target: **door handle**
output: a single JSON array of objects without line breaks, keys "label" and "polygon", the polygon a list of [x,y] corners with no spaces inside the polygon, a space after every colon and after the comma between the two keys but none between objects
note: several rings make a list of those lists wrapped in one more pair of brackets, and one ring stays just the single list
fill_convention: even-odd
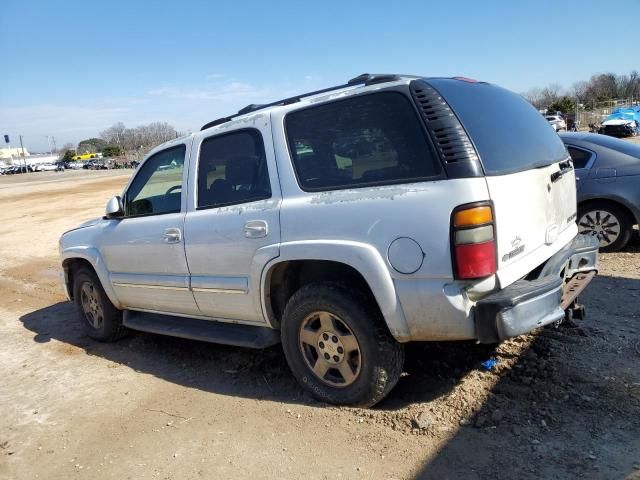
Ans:
[{"label": "door handle", "polygon": [[262,238],[268,236],[268,225],[266,221],[260,220],[252,220],[246,222],[244,228],[244,233],[246,238]]},{"label": "door handle", "polygon": [[167,243],[178,243],[182,240],[181,234],[181,230],[177,228],[167,228],[164,232],[164,241]]}]

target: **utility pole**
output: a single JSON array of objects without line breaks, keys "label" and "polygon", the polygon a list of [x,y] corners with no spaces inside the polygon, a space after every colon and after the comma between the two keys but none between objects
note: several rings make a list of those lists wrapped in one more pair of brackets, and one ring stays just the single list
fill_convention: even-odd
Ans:
[{"label": "utility pole", "polygon": [[57,148],[55,138],[54,136],[50,137],[52,138],[53,148],[53,153],[57,153]]},{"label": "utility pole", "polygon": [[27,173],[27,169],[26,158],[24,152],[23,139],[22,135],[19,135],[20,143],[21,147],[22,157],[25,168],[25,173]]}]

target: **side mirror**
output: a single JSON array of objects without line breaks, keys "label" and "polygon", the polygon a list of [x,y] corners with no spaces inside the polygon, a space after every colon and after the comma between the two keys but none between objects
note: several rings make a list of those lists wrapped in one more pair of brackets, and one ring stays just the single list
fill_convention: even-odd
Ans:
[{"label": "side mirror", "polygon": [[121,197],[119,196],[113,196],[108,202],[106,206],[105,212],[107,218],[116,218],[120,217],[124,215],[124,210]]}]

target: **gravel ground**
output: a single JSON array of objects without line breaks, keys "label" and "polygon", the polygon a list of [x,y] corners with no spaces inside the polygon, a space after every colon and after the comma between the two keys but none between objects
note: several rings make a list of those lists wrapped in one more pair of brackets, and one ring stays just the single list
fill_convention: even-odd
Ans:
[{"label": "gravel ground", "polygon": [[[82,335],[72,307],[62,296],[58,278],[57,239],[65,229],[101,214],[107,199],[122,188],[131,171],[75,172],[26,175],[18,182],[10,177],[0,178],[1,222],[7,227],[0,234],[0,334],[5,341],[0,349],[0,479],[247,478],[549,478],[640,478],[640,241],[637,236],[625,252],[601,255],[601,271],[582,298],[589,316],[577,325],[546,329],[493,347],[464,342],[410,345],[405,373],[389,397],[373,409],[338,408],[316,402],[300,390],[289,373],[279,346],[258,352],[135,332],[115,344],[98,344]],[[493,357],[497,366],[488,372],[480,363]]]}]

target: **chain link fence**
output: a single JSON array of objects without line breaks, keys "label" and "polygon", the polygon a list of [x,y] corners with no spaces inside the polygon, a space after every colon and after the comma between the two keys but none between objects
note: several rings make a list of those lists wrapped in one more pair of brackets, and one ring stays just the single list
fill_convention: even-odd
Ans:
[{"label": "chain link fence", "polygon": [[587,104],[579,104],[578,108],[567,117],[572,120],[577,120],[577,130],[589,130],[591,125],[598,127],[612,112],[619,108],[627,108],[640,105],[640,98],[633,98],[612,100],[601,102],[594,102]]}]

